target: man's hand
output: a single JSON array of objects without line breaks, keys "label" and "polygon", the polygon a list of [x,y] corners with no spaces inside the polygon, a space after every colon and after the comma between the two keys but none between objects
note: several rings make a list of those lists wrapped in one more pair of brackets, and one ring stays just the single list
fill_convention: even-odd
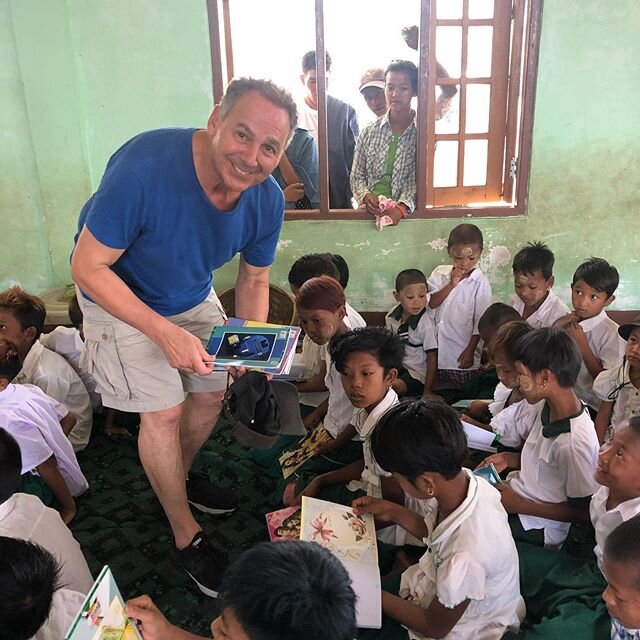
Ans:
[{"label": "man's hand", "polygon": [[395,522],[396,504],[387,500],[375,498],[370,496],[364,496],[353,501],[351,505],[355,514],[358,515],[369,513],[373,515],[375,519],[381,522]]},{"label": "man's hand", "polygon": [[139,630],[142,636],[143,640],[166,640],[171,637],[171,632],[175,627],[170,624],[148,595],[144,595],[127,601],[125,608],[126,614],[131,618],[140,621]]},{"label": "man's hand", "polygon": [[397,226],[398,224],[405,216],[403,212],[400,207],[396,206],[391,208],[384,211],[382,215],[387,215],[391,218],[393,222],[392,226]]},{"label": "man's hand", "polygon": [[200,339],[168,321],[157,342],[158,346],[162,349],[170,365],[174,368],[187,372],[193,372],[203,376],[210,374],[213,369],[213,363],[214,357],[206,352]]},{"label": "man's hand", "polygon": [[304,186],[302,182],[297,182],[288,185],[283,191],[285,198],[286,202],[295,202],[301,199],[305,195]]},{"label": "man's hand", "polygon": [[371,215],[378,215],[381,213],[379,203],[378,197],[371,193],[369,193],[364,196],[363,200],[363,204],[365,207],[367,212]]},{"label": "man's hand", "polygon": [[460,354],[457,360],[460,369],[468,369],[474,364],[475,349],[471,349],[467,348]]}]

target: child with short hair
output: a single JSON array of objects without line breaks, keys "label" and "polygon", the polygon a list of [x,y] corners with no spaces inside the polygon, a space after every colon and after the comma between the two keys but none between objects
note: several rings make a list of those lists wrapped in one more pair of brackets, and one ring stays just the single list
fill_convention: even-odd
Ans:
[{"label": "child with short hair", "polygon": [[0,536],[12,537],[30,541],[41,545],[56,556],[61,566],[60,577],[63,584],[72,590],[87,594],[91,588],[93,580],[80,546],[60,517],[59,513],[45,506],[37,497],[20,492],[21,480],[22,458],[18,443],[8,432],[0,427]]},{"label": "child with short hair", "polygon": [[[224,576],[218,601],[220,614],[210,625],[213,639],[276,640],[351,640],[356,636],[355,596],[347,570],[334,555],[316,543],[290,540],[284,540],[273,543],[262,543],[245,552],[230,567]],[[125,613],[141,622],[141,631],[144,638],[150,637],[166,640],[204,640],[170,624],[147,595],[127,601]]]},{"label": "child with short hair", "polygon": [[552,326],[557,319],[569,313],[569,308],[555,294],[552,289],[554,283],[553,268],[555,260],[555,256],[545,243],[537,241],[527,243],[514,257],[512,265],[515,293],[512,299],[512,305],[529,325],[535,329]]},{"label": "child with short hair", "polygon": [[429,303],[435,323],[438,345],[438,382],[458,388],[477,373],[480,363],[478,323],[479,319],[491,303],[491,288],[487,279],[477,266],[483,250],[483,237],[479,228],[472,224],[462,224],[457,226],[450,232],[448,240],[448,252],[453,264],[437,266],[428,279]]},{"label": "child with short hair", "polygon": [[488,640],[501,638],[507,629],[517,630],[524,615],[524,604],[520,595],[518,558],[500,496],[490,484],[462,467],[467,454],[467,440],[457,414],[443,402],[419,400],[398,405],[387,411],[375,427],[371,440],[374,459],[383,469],[392,474],[406,494],[422,501],[426,515],[420,515],[396,503],[369,497],[357,498],[353,503],[355,513],[372,513],[378,521],[396,523],[417,538],[425,541],[427,548],[421,559],[392,582],[385,580],[382,597],[383,625],[381,630],[361,631],[358,638],[418,639],[435,638]]},{"label": "child with short hair", "polygon": [[45,393],[66,406],[76,416],[77,421],[69,437],[76,451],[84,449],[88,444],[92,428],[93,412],[89,395],[82,381],[67,361],[60,355],[46,348],[38,341],[43,330],[46,313],[45,305],[41,299],[27,293],[17,285],[0,294],[0,324],[3,328],[3,336],[16,345],[23,368],[15,379],[16,384],[32,384],[38,386]]},{"label": "child with short hair", "polygon": [[338,271],[339,275],[339,281],[344,291],[347,288],[350,276],[349,268],[347,263],[343,256],[336,254],[331,253],[330,256],[332,261],[336,267]]},{"label": "child with short hair", "polygon": [[509,519],[515,539],[558,549],[565,541],[571,522],[587,521],[589,501],[596,488],[594,477],[599,446],[591,417],[572,389],[580,368],[580,354],[573,340],[563,331],[552,327],[532,331],[516,342],[514,355],[521,393],[530,405],[537,405],[535,420],[520,453],[504,452],[488,456],[482,464],[493,463],[499,474],[506,469],[516,469],[508,475],[505,483],[498,486],[506,510],[511,514]]},{"label": "child with short hair", "polygon": [[354,498],[364,494],[375,496],[382,496],[382,477],[371,453],[369,439],[376,422],[387,409],[399,401],[392,385],[403,362],[404,347],[399,338],[386,329],[375,327],[368,327],[353,330],[341,336],[330,345],[330,354],[336,369],[341,375],[341,381],[347,396],[355,409],[352,422],[343,432],[344,439],[358,436],[363,443],[363,457],[339,469],[316,476],[298,493],[302,487],[296,482],[288,486],[283,497],[284,505],[299,504],[303,496],[317,497],[342,504],[350,504]]},{"label": "child with short hair", "polygon": [[619,327],[618,332],[621,338],[626,341],[625,354],[620,365],[602,372],[595,379],[593,385],[593,392],[602,400],[595,422],[596,431],[600,442],[604,442],[607,429],[610,425],[616,425],[635,416],[640,415],[640,314],[630,322]]},{"label": "child with short hair", "polygon": [[60,514],[66,525],[74,518],[76,511],[74,496],[78,496],[88,488],[88,484],[80,468],[71,444],[66,435],[73,427],[74,421],[65,406],[43,393],[41,389],[32,385],[18,385],[10,383],[20,369],[20,360],[13,344],[2,338],[0,342],[0,423],[16,440],[20,446],[22,458],[22,474],[37,473],[47,489],[51,491],[60,504]]},{"label": "child with short hair", "polygon": [[398,304],[385,316],[385,327],[400,337],[405,345],[405,355],[403,359],[403,368],[392,385],[400,397],[407,395],[428,397],[433,396],[432,388],[437,370],[437,342],[432,318],[426,309],[428,300],[426,275],[418,269],[407,269],[400,272],[396,277],[393,295]]},{"label": "child with short hair", "polygon": [[600,373],[617,365],[623,357],[624,343],[618,333],[618,325],[606,315],[605,308],[615,300],[614,293],[618,285],[619,279],[618,271],[604,259],[592,257],[578,267],[573,277],[572,286],[572,303],[574,311],[556,320],[554,326],[562,328],[574,339],[580,351],[583,361],[575,387],[576,394],[590,409],[594,418],[601,402],[593,388],[594,379]]}]

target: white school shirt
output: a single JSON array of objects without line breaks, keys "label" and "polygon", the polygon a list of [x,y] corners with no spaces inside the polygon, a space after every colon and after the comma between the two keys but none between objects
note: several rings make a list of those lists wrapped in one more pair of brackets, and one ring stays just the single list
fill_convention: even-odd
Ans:
[{"label": "white school shirt", "polygon": [[[428,550],[417,563],[402,573],[399,596],[427,609],[434,597],[446,608],[453,608],[468,599],[469,605],[455,626],[444,638],[448,640],[498,640],[508,628],[517,631],[525,613],[525,604],[520,594],[518,556],[509,526],[507,514],[501,503],[500,494],[485,479],[475,477],[468,469],[462,469],[470,481],[467,494],[461,505],[437,525],[438,504],[436,499],[429,499],[425,518],[428,534],[424,541]],[[424,640],[426,636],[408,629],[409,639]]]},{"label": "white school shirt", "polygon": [[614,404],[610,424],[618,425],[632,417],[640,415],[640,390],[633,385],[630,380],[629,363],[602,371],[593,382],[593,390],[600,400],[612,402],[610,396],[615,395]]},{"label": "white school shirt", "polygon": [[[455,287],[440,306],[429,311],[434,320],[438,346],[438,368],[442,370],[460,370],[457,359],[470,342],[472,335],[478,335],[478,320],[491,304],[492,296],[490,283],[478,267]],[[434,269],[428,280],[428,290],[431,295],[440,290],[450,282],[453,265],[440,265]],[[480,345],[475,351],[474,364],[469,370],[479,369],[481,352]]]},{"label": "white school shirt", "polygon": [[328,345],[323,345],[326,368],[325,385],[329,391],[329,395],[327,411],[323,423],[324,428],[335,438],[350,424],[354,414],[354,408],[343,387],[341,374],[336,370],[335,365],[331,359],[328,350]]},{"label": "white school shirt", "polygon": [[375,426],[383,413],[392,406],[398,403],[398,395],[390,387],[385,396],[377,406],[369,413],[364,409],[355,409],[352,422],[359,437],[363,442],[363,453],[365,465],[360,480],[351,481],[347,487],[350,491],[364,490],[368,496],[382,497],[380,477],[388,477],[392,474],[383,471],[377,464],[371,450],[370,437]]},{"label": "white school shirt", "polygon": [[612,617],[611,622],[611,631],[610,640],[640,640],[640,629],[628,629],[618,620]]},{"label": "white school shirt", "polygon": [[93,584],[93,579],[79,544],[61,518],[58,512],[45,506],[36,496],[20,493],[16,493],[0,505],[0,536],[30,541],[38,544],[54,555],[61,565],[60,584],[64,587],[87,595]]},{"label": "white school shirt", "polygon": [[51,333],[40,335],[40,342],[48,349],[55,352],[64,357],[78,375],[84,384],[90,397],[92,408],[94,412],[99,410],[101,406],[101,398],[100,394],[96,392],[96,383],[92,375],[87,371],[81,368],[79,363],[81,354],[84,349],[84,343],[77,328],[58,326]]},{"label": "white school shirt", "polygon": [[60,640],[65,637],[74,621],[84,602],[86,596],[81,593],[65,588],[60,588],[54,592],[50,612],[48,617],[45,623],[32,638],[31,640]]},{"label": "white school shirt", "polygon": [[24,360],[22,369],[13,381],[17,384],[32,384],[38,386],[42,391],[67,407],[76,416],[77,421],[69,436],[75,451],[83,450],[88,444],[92,428],[93,412],[89,395],[82,381],[67,361],[60,355],[46,348],[39,342],[35,342]]},{"label": "white school shirt", "polygon": [[425,308],[420,314],[410,316],[406,322],[401,321],[403,310],[401,305],[397,305],[385,316],[385,326],[401,339],[405,346],[405,352],[402,363],[412,377],[424,384],[426,378],[427,352],[437,350],[438,346],[432,317]]},{"label": "white school shirt", "polygon": [[594,551],[599,568],[602,572],[602,562],[604,546],[608,535],[622,523],[640,514],[640,497],[635,498],[622,502],[613,509],[607,510],[606,505],[610,492],[609,487],[601,486],[593,496],[590,505],[590,517],[595,530],[596,545]]},{"label": "white school shirt", "polygon": [[[611,320],[603,310],[597,316],[584,320],[579,323],[585,333],[590,349],[601,362],[605,370],[613,368],[622,360],[625,350],[625,341],[618,335],[618,324]],[[602,401],[594,391],[594,379],[582,362],[577,380],[574,386],[574,390],[579,399],[597,411]]]},{"label": "white school shirt", "polygon": [[[512,489],[522,497],[537,502],[560,503],[565,502],[570,498],[584,498],[592,496],[598,487],[594,477],[599,449],[599,444],[592,419],[584,406],[578,415],[553,423],[549,422],[549,405],[543,401],[521,452],[521,469],[509,474],[506,481]],[[545,546],[558,547],[564,543],[571,524],[527,515],[518,514],[524,530],[543,529]]]},{"label": "white school shirt", "polygon": [[[525,320],[531,327],[535,329],[551,327],[556,320],[570,313],[569,307],[557,297],[553,291],[549,291],[547,297],[539,308]],[[512,307],[522,316],[524,309],[524,303],[517,294],[514,294],[511,301]]]},{"label": "white school shirt", "polygon": [[313,137],[317,146],[318,142],[318,111],[309,107],[304,99],[301,95],[296,101],[298,118],[297,125],[300,128],[306,129]]},{"label": "white school shirt", "polygon": [[346,315],[345,322],[350,329],[362,328],[366,326],[366,322],[360,313],[353,308],[348,302],[345,303]]},{"label": "white school shirt", "polygon": [[490,422],[490,427],[496,434],[500,436],[500,443],[505,446],[515,448],[520,448],[526,440],[536,421],[541,405],[531,405],[524,399],[505,408],[494,416]]},{"label": "white school shirt", "polygon": [[487,406],[492,416],[497,416],[502,411],[512,392],[512,390],[505,386],[502,382],[499,382],[495,389],[493,401]]},{"label": "white school shirt", "polygon": [[59,422],[68,412],[64,405],[47,396],[41,389],[32,385],[20,385],[10,384],[0,392],[0,426],[8,431],[16,440],[21,449],[22,461],[22,473],[29,473],[53,455],[57,462],[59,470],[73,496],[78,496],[88,488],[88,483],[80,468],[75,453],[69,440],[65,435]]}]

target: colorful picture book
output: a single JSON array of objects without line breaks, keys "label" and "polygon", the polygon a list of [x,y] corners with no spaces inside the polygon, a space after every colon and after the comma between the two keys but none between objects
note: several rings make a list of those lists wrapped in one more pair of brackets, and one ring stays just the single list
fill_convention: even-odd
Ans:
[{"label": "colorful picture book", "polygon": [[207,352],[215,357],[214,369],[221,370],[228,366],[242,366],[277,375],[288,374],[294,359],[295,349],[300,331],[299,327],[261,323],[229,317],[223,326],[214,327],[206,348]]},{"label": "colorful picture book", "polygon": [[475,475],[485,478],[491,485],[501,484],[502,480],[495,467],[493,463],[489,463],[491,464],[481,467],[477,468],[474,472]]},{"label": "colorful picture book", "polygon": [[282,470],[283,478],[286,479],[291,475],[308,460],[317,454],[321,446],[333,439],[321,424],[300,441],[297,448],[291,451],[287,451],[280,456],[279,460]]},{"label": "colorful picture book", "polygon": [[66,635],[64,640],[143,640],[136,627],[127,616],[124,609],[125,603],[108,566],[105,566],[90,591],[81,609]]},{"label": "colorful picture book", "polygon": [[356,515],[351,508],[305,496],[302,500],[301,523],[301,540],[316,542],[333,553],[343,563],[351,578],[353,588],[357,597],[356,610],[357,623],[360,628],[380,628],[382,623],[381,602],[381,585],[378,564],[377,542],[374,521],[372,514]]},{"label": "colorful picture book", "polygon": [[466,420],[461,420],[467,439],[469,448],[491,453],[495,453],[497,450],[493,444],[496,439],[496,435],[494,432],[482,428],[465,421]]},{"label": "colorful picture book", "polygon": [[271,541],[290,539],[300,540],[301,530],[301,507],[289,507],[266,514],[266,518],[269,536]]}]

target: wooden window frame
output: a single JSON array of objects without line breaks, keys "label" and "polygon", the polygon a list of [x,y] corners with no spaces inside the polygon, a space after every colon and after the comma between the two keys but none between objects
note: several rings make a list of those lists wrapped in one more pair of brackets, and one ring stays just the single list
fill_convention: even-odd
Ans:
[{"label": "wooden window frame", "polygon": [[[445,79],[436,79],[436,59],[431,51],[437,25],[460,24],[461,21],[435,20],[436,0],[421,0],[419,50],[419,74],[417,122],[428,122],[428,127],[418,126],[417,147],[417,182],[416,209],[408,219],[429,219],[471,217],[508,217],[525,215],[527,208],[537,72],[543,0],[512,0],[509,78],[500,78],[504,85],[497,89],[507,94],[505,107],[490,126],[488,136],[492,136],[496,126],[505,129],[499,143],[490,141],[487,179],[494,187],[499,179],[503,188],[502,197],[506,204],[472,205],[438,205],[439,201],[451,199],[440,197],[436,192],[446,193],[447,188],[431,186],[433,147],[436,139],[461,139],[462,134],[435,134],[435,119],[429,117],[435,108],[435,87],[439,81],[454,83]],[[326,91],[324,0],[315,0],[316,47],[318,102],[318,132],[320,208],[315,210],[285,210],[285,220],[372,220],[369,214],[351,209],[329,209]],[[233,52],[229,6],[230,0],[206,0],[209,30],[212,73],[212,89],[215,104],[220,101],[226,85],[233,76]],[[503,155],[498,169],[494,166],[490,174],[491,154],[500,154],[496,144],[500,144]],[[486,187],[453,187],[473,195]],[[464,95],[460,96],[460,123],[464,122]],[[464,139],[486,138],[487,134],[466,134]],[[493,48],[507,46],[507,42],[494,38]],[[463,153],[458,152],[459,176],[462,170]],[[469,0],[463,0],[463,15],[467,17]],[[462,82],[459,89],[463,95],[466,82]],[[463,45],[463,74],[466,49]],[[469,84],[483,83],[475,78]]]}]

